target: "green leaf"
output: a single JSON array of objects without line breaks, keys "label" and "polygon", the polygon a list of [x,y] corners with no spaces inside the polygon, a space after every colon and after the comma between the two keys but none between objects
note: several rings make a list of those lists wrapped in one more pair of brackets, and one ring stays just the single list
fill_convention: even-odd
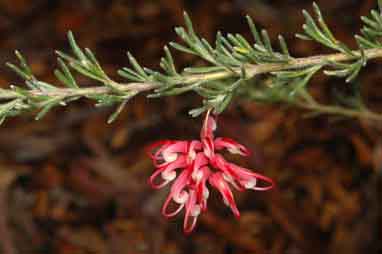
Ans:
[{"label": "green leaf", "polygon": [[291,97],[293,97],[296,95],[302,90],[304,90],[309,81],[315,73],[321,69],[323,67],[321,66],[315,66],[311,67],[309,72],[302,78],[298,78],[293,81],[292,82],[290,86],[291,86],[293,90],[289,93],[290,98]]},{"label": "green leaf", "polygon": [[200,115],[204,112],[207,111],[208,107],[208,105],[204,105],[203,107],[197,108],[189,111],[189,115],[193,116],[191,117],[196,117]]},{"label": "green leaf", "polygon": [[148,95],[147,97],[150,98],[155,98],[165,96],[170,96],[177,95],[193,90],[201,85],[205,81],[202,81],[195,83],[188,85],[187,85],[180,87],[175,87],[164,92],[153,94]]},{"label": "green leaf", "polygon": [[25,73],[26,73],[30,76],[33,76],[32,72],[24,57],[22,55],[18,50],[15,50],[15,54],[18,59],[19,59],[20,63],[21,66]]},{"label": "green leaf", "polygon": [[278,37],[281,50],[284,55],[290,57],[290,55],[288,47],[286,42],[283,36],[281,35],[278,36]]},{"label": "green leaf", "polygon": [[11,115],[11,111],[15,108],[18,103],[19,105],[20,99],[16,99],[4,104],[0,104],[0,126],[8,116]]},{"label": "green leaf", "polygon": [[316,3],[313,3],[313,8],[317,18],[318,26],[316,22],[306,10],[303,10],[303,14],[305,18],[305,24],[303,25],[303,29],[306,35],[295,35],[301,39],[307,39],[306,36],[310,39],[314,40],[320,43],[325,46],[341,52],[346,54],[350,56],[354,56],[353,52],[343,43],[336,39],[324,20],[324,19],[318,6]]},{"label": "green leaf", "polygon": [[335,37],[334,37],[332,33],[325,22],[320,10],[318,6],[314,1],[313,3],[313,8],[317,16],[318,20],[318,22],[321,28],[326,36],[327,37],[332,41],[335,42],[337,41]]},{"label": "green leaf", "polygon": [[70,63],[73,62],[78,62],[79,64],[79,61],[67,54],[61,51],[57,50],[55,50],[55,53],[61,58],[65,60]]},{"label": "green leaf", "polygon": [[217,35],[217,43],[218,43],[223,47],[227,48],[227,49],[232,51],[234,47],[233,46],[225,37],[224,38],[220,32],[218,32]]},{"label": "green leaf", "polygon": [[52,98],[43,103],[42,110],[36,115],[35,120],[39,120],[43,118],[53,107],[58,105],[62,102],[63,98],[64,97],[55,97],[53,98]]},{"label": "green leaf", "polygon": [[127,53],[129,61],[132,66],[139,75],[140,76],[146,79],[148,78],[148,77],[145,71],[144,70],[134,57],[130,52]]},{"label": "green leaf", "polygon": [[31,78],[28,73],[25,72],[21,69],[15,65],[11,63],[7,62],[6,65],[8,67],[11,69],[22,78],[26,80],[32,79]]},{"label": "green leaf", "polygon": [[36,80],[34,81],[29,81],[34,84],[34,86],[38,89],[42,91],[51,91],[56,90],[58,89],[54,86],[48,83],[41,81]]},{"label": "green leaf", "polygon": [[30,80],[35,79],[31,70],[25,59],[19,51],[15,50],[15,54],[19,61],[20,67],[17,66],[11,63],[6,63],[6,65],[10,68],[17,74],[22,78],[26,80]]},{"label": "green leaf", "polygon": [[223,112],[227,107],[230,103],[232,99],[233,95],[233,93],[229,93],[227,94],[226,94],[224,98],[221,103],[220,103],[214,108],[214,112],[217,114],[219,114]]},{"label": "green leaf", "polygon": [[305,32],[311,39],[315,40],[320,43],[326,46],[331,48],[335,47],[335,46],[332,41],[325,36],[320,30],[313,19],[310,15],[306,10],[303,10],[303,14],[305,18],[306,22],[307,23],[303,25],[303,28]]},{"label": "green leaf", "polygon": [[299,39],[310,41],[312,40],[312,38],[308,36],[303,34],[298,33],[294,35],[296,36],[295,37]]},{"label": "green leaf", "polygon": [[273,54],[273,49],[271,43],[271,41],[266,30],[263,29],[261,32],[262,38],[263,38],[264,46],[267,50],[267,51],[271,53],[272,52]]},{"label": "green leaf", "polygon": [[72,31],[69,31],[67,35],[69,43],[73,51],[73,52],[80,61],[83,61],[83,63],[87,62],[88,60],[84,53],[83,53],[81,49],[77,44],[76,42],[73,34]]},{"label": "green leaf", "polygon": [[146,80],[146,78],[139,75],[139,74],[128,68],[125,67],[123,68],[117,72],[119,75],[129,80],[139,82],[145,82]]},{"label": "green leaf", "polygon": [[79,87],[76,82],[69,69],[65,63],[61,58],[58,58],[59,67],[60,66],[62,71],[61,71],[58,69],[55,70],[54,73],[59,80],[65,85],[69,88],[79,88]]},{"label": "green leaf", "polygon": [[72,62],[71,61],[70,66],[78,72],[85,76],[95,80],[97,80],[104,83],[105,82],[105,78],[92,70],[85,67],[81,64],[77,62]]},{"label": "green leaf", "polygon": [[378,11],[372,10],[371,11],[371,15],[373,19],[381,25],[382,25],[382,14],[377,12]]},{"label": "green leaf", "polygon": [[350,64],[339,63],[335,62],[330,62],[329,64],[333,66],[336,70],[325,70],[324,73],[329,76],[346,77],[346,82],[348,83],[353,81],[358,75],[363,66],[365,66],[367,61],[366,57],[364,56],[364,52],[365,51],[361,50],[361,57],[356,61]]},{"label": "green leaf", "polygon": [[167,46],[164,46],[165,57],[163,59],[163,69],[169,73],[171,75],[177,76],[178,75],[174,61],[173,57],[172,56],[171,52]]},{"label": "green leaf", "polygon": [[259,33],[252,19],[248,14],[246,17],[248,25],[249,25],[251,32],[255,40],[255,43],[260,44],[258,45],[264,46],[264,45],[261,38]]},{"label": "green leaf", "polygon": [[381,24],[380,24],[376,21],[373,20],[368,17],[364,16],[361,16],[361,20],[367,25],[368,25],[373,28],[376,29],[380,28]]},{"label": "green leaf", "polygon": [[195,32],[193,26],[192,22],[188,14],[186,13],[188,12],[184,12],[183,14],[186,27],[188,31],[189,36],[190,34],[191,39],[195,41],[198,40],[198,37]]},{"label": "green leaf", "polygon": [[129,100],[130,99],[127,99],[123,101],[117,108],[114,112],[115,113],[111,114],[107,121],[108,124],[110,124],[114,122],[123,110]]},{"label": "green leaf", "polygon": [[272,72],[272,74],[277,76],[277,78],[282,79],[293,79],[304,76],[305,76],[313,71],[311,70],[315,70],[316,67],[314,66],[315,67],[310,67],[299,70],[280,71],[276,72]]},{"label": "green leaf", "polygon": [[355,35],[355,37],[357,41],[357,42],[361,47],[365,49],[378,48],[378,45],[375,43],[361,36],[357,35]]},{"label": "green leaf", "polygon": [[197,53],[192,49],[188,48],[184,46],[174,42],[170,42],[169,45],[175,49],[184,53],[188,54],[197,55]]}]

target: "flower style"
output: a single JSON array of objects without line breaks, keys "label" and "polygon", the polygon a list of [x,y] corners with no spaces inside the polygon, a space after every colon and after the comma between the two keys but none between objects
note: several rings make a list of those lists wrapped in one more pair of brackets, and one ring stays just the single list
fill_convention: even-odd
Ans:
[{"label": "flower style", "polygon": [[225,204],[229,206],[235,216],[240,218],[240,213],[236,205],[232,191],[231,186],[235,189],[241,191],[248,189],[263,191],[271,189],[275,183],[269,178],[260,174],[255,173],[250,170],[229,162],[218,152],[224,149],[231,153],[246,156],[250,156],[250,151],[244,146],[229,138],[221,137],[214,138],[214,133],[217,127],[216,118],[209,110],[204,121],[200,136],[200,140],[185,141],[181,140],[168,140],[160,141],[151,145],[149,154],[156,169],[149,179],[150,185],[155,189],[160,189],[173,181],[170,192],[162,208],[162,214],[166,217],[170,218],[176,215],[185,208],[184,232],[189,233],[194,229],[197,219],[201,212],[207,210],[207,200],[209,196],[209,191],[207,183],[219,191]]}]

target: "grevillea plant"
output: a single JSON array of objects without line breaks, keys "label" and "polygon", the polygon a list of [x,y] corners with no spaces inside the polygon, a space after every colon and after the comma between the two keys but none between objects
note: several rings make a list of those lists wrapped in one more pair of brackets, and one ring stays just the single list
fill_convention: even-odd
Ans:
[{"label": "grevillea plant", "polygon": [[[168,217],[174,216],[183,209],[185,210],[184,230],[189,233],[194,227],[199,213],[207,208],[207,199],[209,195],[208,184],[215,188],[221,193],[223,200],[231,209],[235,215],[239,215],[230,187],[237,189],[269,190],[274,185],[271,179],[226,161],[218,152],[224,149],[230,152],[246,156],[250,154],[245,147],[228,138],[214,138],[217,118],[235,98],[246,98],[257,102],[278,103],[301,107],[317,114],[333,114],[364,119],[372,121],[382,121],[382,114],[370,111],[365,105],[357,88],[355,96],[342,98],[339,104],[321,104],[309,92],[309,83],[313,76],[320,71],[326,75],[343,78],[351,85],[370,59],[382,58],[382,0],[378,0],[378,8],[370,11],[370,15],[361,18],[363,26],[359,34],[355,36],[358,48],[352,49],[337,39],[326,23],[318,6],[313,2],[314,17],[304,10],[305,23],[303,27],[303,33],[295,35],[300,39],[314,41],[334,51],[330,54],[296,58],[291,55],[286,42],[282,36],[278,37],[279,50],[275,50],[266,30],[259,31],[250,17],[246,18],[255,43],[250,42],[239,34],[224,34],[218,31],[213,44],[196,34],[188,14],[184,13],[185,27],[176,27],[175,31],[183,43],[170,42],[164,49],[164,56],[160,62],[162,72],[142,67],[129,52],[128,58],[132,67],[125,67],[118,70],[119,75],[127,81],[121,82],[114,80],[106,73],[92,51],[78,46],[71,32],[67,33],[72,53],[57,52],[59,68],[54,71],[57,78],[64,86],[59,86],[39,80],[32,72],[25,58],[16,50],[19,65],[6,64],[25,80],[25,86],[13,85],[6,89],[0,89],[0,124],[8,117],[19,115],[29,111],[37,111],[36,120],[40,119],[54,107],[67,105],[71,102],[83,98],[94,100],[97,106],[106,106],[117,105],[117,109],[110,117],[108,122],[114,121],[130,99],[143,92],[148,92],[148,98],[156,98],[166,96],[174,96],[193,91],[204,99],[200,107],[190,110],[190,115],[195,117],[205,113],[205,118],[199,140],[184,141],[168,140],[156,143],[149,152],[156,169],[149,181],[153,188],[160,188],[173,181],[170,192],[161,212]],[[206,64],[202,67],[191,66],[179,71],[169,48],[204,59]],[[91,87],[80,87],[75,78],[74,73],[85,76],[101,85]],[[253,82],[260,74],[264,82]]]}]

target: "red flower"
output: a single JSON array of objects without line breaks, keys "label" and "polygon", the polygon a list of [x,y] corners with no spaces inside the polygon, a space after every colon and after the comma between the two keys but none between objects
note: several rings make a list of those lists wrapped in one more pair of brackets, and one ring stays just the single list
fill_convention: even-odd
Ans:
[{"label": "red flower", "polygon": [[[222,155],[215,152],[225,149],[231,153],[246,156],[250,155],[249,150],[244,146],[229,138],[222,137],[214,138],[214,132],[217,126],[215,117],[208,111],[205,118],[201,132],[201,140],[184,141],[170,140],[160,141],[150,146],[150,155],[156,170],[150,178],[149,183],[153,188],[158,189],[163,187],[174,180],[170,192],[162,208],[162,214],[166,217],[172,217],[178,214],[181,210],[185,209],[184,231],[189,234],[195,227],[199,214],[207,209],[207,200],[209,196],[209,191],[207,187],[207,182],[220,192],[224,203],[229,206],[235,216],[239,217],[240,213],[236,205],[230,186],[240,191],[247,189],[262,191],[271,189],[274,185],[273,181],[269,178],[260,174],[255,173],[250,170],[226,161]],[[267,185],[261,184],[261,181],[265,182]]]}]

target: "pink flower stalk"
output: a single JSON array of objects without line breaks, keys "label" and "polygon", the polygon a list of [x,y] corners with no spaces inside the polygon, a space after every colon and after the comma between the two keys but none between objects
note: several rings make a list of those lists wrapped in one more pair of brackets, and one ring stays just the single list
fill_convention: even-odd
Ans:
[{"label": "pink flower stalk", "polygon": [[180,140],[166,140],[155,143],[150,147],[150,156],[156,169],[149,179],[149,183],[155,189],[160,189],[173,181],[170,192],[162,208],[162,214],[169,218],[174,216],[184,209],[185,210],[184,229],[185,233],[190,233],[196,225],[197,219],[201,212],[207,210],[207,200],[209,196],[209,190],[207,186],[207,182],[219,191],[225,204],[229,206],[235,216],[240,218],[240,213],[236,205],[232,191],[231,186],[235,189],[241,191],[248,189],[260,191],[265,191],[270,189],[275,185],[271,178],[255,173],[250,170],[229,162],[217,151],[225,150],[231,153],[246,156],[250,156],[250,151],[244,146],[229,138],[221,137],[214,138],[214,131],[217,129],[216,118],[208,111],[204,121],[200,136],[201,140],[184,141]]}]

